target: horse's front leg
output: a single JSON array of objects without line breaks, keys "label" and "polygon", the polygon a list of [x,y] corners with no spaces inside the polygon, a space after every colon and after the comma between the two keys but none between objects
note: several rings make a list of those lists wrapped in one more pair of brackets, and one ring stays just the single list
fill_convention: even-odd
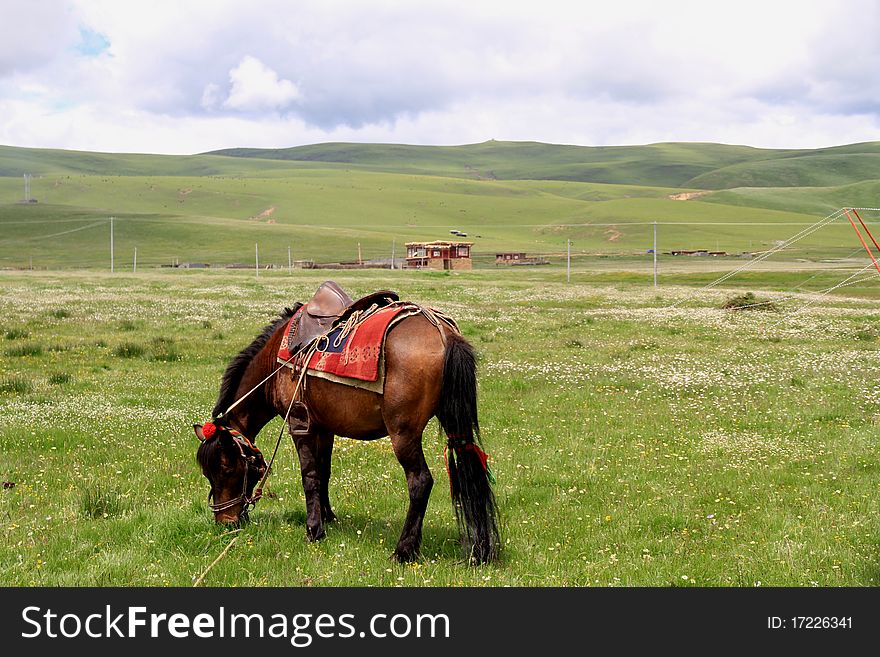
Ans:
[{"label": "horse's front leg", "polygon": [[322,518],[324,522],[332,522],[336,520],[336,516],[332,510],[329,498],[329,482],[331,474],[331,459],[334,442],[334,433],[323,432],[318,434],[317,442],[318,471],[320,482],[319,494]]},{"label": "horse's front leg", "polygon": [[300,464],[306,507],[306,533],[309,541],[316,541],[324,538],[325,532],[323,524],[321,498],[321,478],[319,460],[318,437],[314,434],[296,435],[292,433]]}]

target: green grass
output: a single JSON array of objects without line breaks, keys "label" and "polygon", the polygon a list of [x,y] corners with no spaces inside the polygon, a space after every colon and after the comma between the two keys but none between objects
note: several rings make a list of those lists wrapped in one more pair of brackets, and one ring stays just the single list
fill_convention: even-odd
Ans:
[{"label": "green grass", "polygon": [[116,347],[113,351],[114,355],[120,358],[136,358],[142,356],[146,353],[146,348],[140,344],[132,342],[123,342]]},{"label": "green grass", "polygon": [[[258,244],[261,263],[287,266],[289,246],[293,259],[327,262],[377,258],[403,257],[405,242],[449,238],[450,229],[465,230],[473,243],[477,267],[494,267],[494,253],[507,250],[548,255],[553,263],[561,264],[567,239],[572,239],[574,256],[643,254],[653,245],[652,222],[657,221],[660,250],[704,248],[731,252],[760,251],[794,235],[840,205],[847,195],[831,189],[825,197],[815,190],[789,205],[776,198],[776,207],[769,208],[772,193],[723,192],[728,202],[715,202],[712,196],[684,202],[667,198],[679,190],[628,185],[524,181],[475,181],[367,172],[310,171],[291,179],[256,179],[87,177],[79,185],[52,186],[51,178],[42,181],[51,188],[38,205],[0,204],[0,265],[21,268],[110,268],[110,216],[114,217],[115,269],[133,271],[135,250],[139,269],[153,269],[176,262],[205,262],[218,266],[235,263],[253,266]],[[851,252],[860,245],[843,219],[804,240],[783,257],[820,259]],[[0,192],[13,199],[19,182],[0,178]],[[874,187],[867,187],[852,198],[869,203]],[[268,219],[250,220],[273,207]],[[181,199],[180,190],[193,190]]]},{"label": "green grass", "polygon": [[29,337],[29,332],[23,329],[13,328],[5,331],[4,336],[7,340],[14,340],[21,339]]},{"label": "green grass", "polygon": [[44,352],[42,344],[28,343],[7,348],[4,352],[6,356],[15,358],[32,357],[37,357],[43,355]]},{"label": "green grass", "polygon": [[[726,288],[697,293],[694,287],[718,272],[667,272],[655,290],[648,273],[576,269],[570,286],[558,270],[479,271],[441,276],[425,272],[333,272],[354,296],[384,287],[452,313],[479,352],[480,420],[495,475],[506,548],[499,563],[475,570],[462,563],[435,422],[425,431],[425,451],[436,482],[426,516],[422,561],[404,567],[388,561],[403,520],[407,498],[404,477],[386,439],[366,444],[339,438],[334,453],[330,495],[339,519],[319,544],[306,543],[302,484],[288,443],[280,454],[268,488],[277,496],[261,500],[232,550],[206,577],[207,586],[424,586],[868,586],[880,584],[880,519],[876,491],[880,481],[875,435],[880,416],[880,389],[877,384],[876,296],[867,283],[817,301],[809,296],[780,301],[798,279],[791,271],[755,273]],[[207,483],[197,468],[192,424],[209,418],[224,367],[284,306],[307,297],[323,279],[321,272],[267,273],[258,280],[246,272],[168,272],[132,275],[4,272],[0,309],[8,326],[26,329],[32,341],[66,345],[35,358],[0,358],[0,478],[16,485],[3,490],[0,584],[33,586],[189,586],[225,548],[233,535],[214,524],[206,503]],[[749,291],[780,304],[775,314],[722,311],[723,300]],[[63,299],[68,316],[60,320],[33,313],[46,298]],[[143,347],[142,358],[119,358],[113,352],[128,341]],[[258,439],[265,446],[280,428],[276,418]],[[62,386],[52,382],[60,372],[70,375]],[[173,350],[178,359],[154,358]]]},{"label": "green grass", "polygon": [[[841,206],[877,206],[880,153],[875,143],[809,151],[780,151],[713,144],[656,144],[648,146],[590,148],[533,143],[490,142],[456,147],[326,144],[279,151],[236,150],[230,155],[164,156],[0,148],[0,267],[22,269],[107,269],[110,264],[110,217],[114,218],[114,267],[129,272],[135,267],[150,269],[186,262],[254,266],[258,247],[261,265],[287,266],[289,253],[295,261],[338,262],[403,257],[405,242],[450,239],[450,230],[463,230],[474,243],[475,266],[491,268],[497,251],[523,251],[561,265],[570,239],[574,257],[644,255],[653,245],[653,222],[658,222],[659,249],[705,249],[735,253],[767,250]],[[843,219],[804,240],[782,257],[815,261],[846,256],[860,245]],[[21,204],[22,172],[35,173],[30,189],[38,204]],[[704,188],[701,196],[682,201],[674,196]]]},{"label": "green grass", "polygon": [[30,380],[24,377],[15,375],[13,375],[0,379],[0,393],[5,394],[22,394],[32,392],[33,386]]},{"label": "green grass", "polygon": [[880,144],[875,142],[812,150],[779,150],[704,143],[663,143],[641,146],[586,147],[524,142],[504,142],[490,141],[479,144],[440,147],[384,144],[322,144],[283,149],[227,149],[215,153],[235,157],[355,166],[375,170],[502,180],[537,179],[715,189],[749,186],[777,187],[838,185],[880,177]]}]

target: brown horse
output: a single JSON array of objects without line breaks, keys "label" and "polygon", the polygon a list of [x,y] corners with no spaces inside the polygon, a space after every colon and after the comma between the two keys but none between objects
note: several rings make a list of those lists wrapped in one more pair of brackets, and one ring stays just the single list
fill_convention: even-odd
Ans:
[{"label": "brown horse", "polygon": [[[405,473],[409,495],[409,508],[393,557],[403,563],[419,557],[423,520],[434,481],[423,454],[422,434],[430,418],[436,415],[450,443],[448,460],[453,504],[468,558],[479,564],[494,559],[500,546],[495,502],[482,452],[477,446],[479,435],[475,358],[471,345],[455,330],[420,313],[406,317],[391,327],[384,341],[384,389],[382,394],[308,375],[302,394],[311,419],[307,432],[289,427],[299,459],[306,504],[306,535],[311,542],[325,537],[324,523],[335,520],[328,496],[332,452],[335,435],[366,441],[390,436],[393,451]],[[229,363],[223,377],[220,395],[213,412],[212,435],[206,436],[201,425],[193,425],[201,442],[196,457],[211,486],[212,507],[217,522],[236,523],[247,514],[247,507],[255,503],[254,488],[268,466],[253,442],[261,429],[276,416],[286,417],[298,380],[287,367],[272,376],[285,327],[295,311],[289,308]],[[223,412],[253,388],[257,388],[229,413]]]}]

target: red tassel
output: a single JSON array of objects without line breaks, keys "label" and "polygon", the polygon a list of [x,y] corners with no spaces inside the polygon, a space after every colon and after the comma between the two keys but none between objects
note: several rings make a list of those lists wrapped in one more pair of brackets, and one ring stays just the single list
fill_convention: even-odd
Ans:
[{"label": "red tassel", "polygon": [[[455,452],[467,451],[468,450],[476,452],[484,471],[487,475],[490,483],[495,484],[495,476],[488,464],[489,455],[482,450],[476,443],[470,442],[459,446],[452,445]],[[449,443],[444,449],[444,462],[446,467],[447,475],[450,481],[450,487],[452,487],[451,475],[449,466],[448,455]]]},{"label": "red tassel", "polygon": [[477,453],[484,471],[488,471],[488,454],[483,451],[480,447],[473,443],[471,444],[473,448]]},{"label": "red tassel", "polygon": [[216,431],[216,426],[212,422],[208,422],[203,425],[202,429],[202,433],[205,439],[207,440],[211,438],[215,435]]}]

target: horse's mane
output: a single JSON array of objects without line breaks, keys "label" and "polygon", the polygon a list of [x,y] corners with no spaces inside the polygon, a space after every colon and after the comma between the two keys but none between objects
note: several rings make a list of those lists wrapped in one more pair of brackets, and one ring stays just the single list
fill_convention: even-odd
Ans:
[{"label": "horse's mane", "polygon": [[260,335],[255,338],[251,344],[234,357],[227,367],[223,375],[218,400],[212,412],[212,417],[216,418],[219,414],[223,412],[236,401],[235,395],[247,368],[253,358],[266,344],[270,338],[281,325],[292,317],[302,304],[298,303],[292,308],[285,308],[280,317],[264,328]]}]

